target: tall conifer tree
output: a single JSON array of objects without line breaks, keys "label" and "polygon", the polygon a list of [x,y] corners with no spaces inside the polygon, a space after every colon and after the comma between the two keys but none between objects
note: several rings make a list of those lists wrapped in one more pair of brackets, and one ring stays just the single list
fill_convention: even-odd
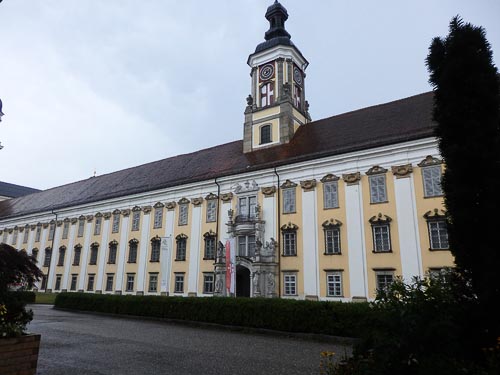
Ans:
[{"label": "tall conifer tree", "polygon": [[446,207],[450,217],[449,233],[451,250],[456,260],[457,268],[471,284],[482,306],[484,328],[489,335],[499,335],[500,299],[500,224],[498,217],[500,206],[500,115],[499,78],[497,70],[492,61],[492,52],[484,29],[464,22],[457,16],[451,20],[448,35],[444,38],[435,38],[430,47],[427,64],[435,96],[433,116],[438,125],[437,130],[440,151],[446,165],[443,181]]}]

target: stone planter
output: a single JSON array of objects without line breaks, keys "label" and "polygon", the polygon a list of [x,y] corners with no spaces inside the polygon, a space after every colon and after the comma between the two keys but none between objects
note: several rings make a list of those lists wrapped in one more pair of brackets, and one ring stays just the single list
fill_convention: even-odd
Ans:
[{"label": "stone planter", "polygon": [[21,337],[2,339],[0,339],[0,374],[5,375],[35,375],[36,373],[38,356],[40,341],[40,335],[26,335]]}]

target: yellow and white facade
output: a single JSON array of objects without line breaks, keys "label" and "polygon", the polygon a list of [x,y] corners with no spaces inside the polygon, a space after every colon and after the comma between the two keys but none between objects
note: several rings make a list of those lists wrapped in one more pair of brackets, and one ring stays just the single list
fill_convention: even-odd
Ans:
[{"label": "yellow and white facade", "polygon": [[[180,178],[162,188],[107,195],[103,198],[40,206],[39,202],[53,193],[45,192],[0,203],[0,240],[35,256],[47,277],[38,288],[54,291],[82,291],[92,293],[144,294],[195,296],[225,295],[225,254],[219,244],[234,237],[237,250],[236,267],[236,295],[348,301],[374,298],[375,291],[398,276],[408,280],[415,276],[422,277],[435,270],[453,266],[453,258],[448,248],[445,211],[439,183],[443,169],[435,139],[429,131],[412,131],[412,136],[393,138],[371,145],[353,145],[342,152],[321,143],[324,133],[341,143],[345,133],[335,133],[352,115],[341,116],[332,122],[312,122],[308,113],[304,84],[307,61],[291,42],[283,26],[288,16],[280,3],[274,3],[266,15],[271,24],[265,41],[248,60],[251,70],[251,93],[245,113],[244,136],[238,156],[250,168],[230,168],[219,173],[216,165],[214,174],[189,181]],[[384,107],[367,110],[358,115],[368,122],[375,110],[382,117]],[[215,163],[222,163],[227,147],[222,144],[220,152],[203,150],[198,153],[218,152]],[[403,107],[421,99],[409,99],[391,107]],[[65,191],[79,188],[76,183],[60,188]],[[356,120],[360,129],[368,129],[364,122]]]}]

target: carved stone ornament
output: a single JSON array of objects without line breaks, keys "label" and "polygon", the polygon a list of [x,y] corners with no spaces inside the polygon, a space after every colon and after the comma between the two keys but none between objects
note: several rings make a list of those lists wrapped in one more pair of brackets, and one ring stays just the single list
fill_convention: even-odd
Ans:
[{"label": "carved stone ornament", "polygon": [[183,233],[182,233],[180,234],[175,237],[177,241],[181,240],[185,240],[189,237]]},{"label": "carved stone ornament", "polygon": [[103,217],[105,220],[109,220],[112,214],[109,212],[105,212],[104,214],[103,212]]},{"label": "carved stone ornament", "polygon": [[95,217],[98,218],[103,216],[103,214],[99,212],[95,214]]},{"label": "carved stone ornament", "polygon": [[343,223],[340,221],[336,219],[330,218],[332,219],[327,220],[322,224],[323,228],[327,228],[338,227],[342,225]]},{"label": "carved stone ornament", "polygon": [[273,197],[276,191],[276,187],[275,186],[271,186],[269,187],[262,187],[261,190],[264,196],[267,197]]},{"label": "carved stone ornament", "polygon": [[113,240],[110,242],[109,241],[109,246],[118,246],[118,243],[115,239]]},{"label": "carved stone ornament", "polygon": [[176,202],[174,201],[170,201],[172,202],[167,202],[165,205],[165,207],[168,209],[166,210],[171,210],[175,209],[176,205]]},{"label": "carved stone ornament", "polygon": [[233,194],[232,192],[228,192],[230,193],[221,194],[221,199],[222,201],[228,203],[226,202],[230,202],[233,198]]},{"label": "carved stone ornament", "polygon": [[20,227],[19,230],[20,232],[24,232],[25,227]]},{"label": "carved stone ornament", "polygon": [[178,203],[179,205],[184,204],[188,204],[190,203],[189,199],[185,198],[183,198],[179,200]]},{"label": "carved stone ornament", "polygon": [[63,222],[62,220],[58,220],[56,224],[58,227],[62,226]]},{"label": "carved stone ornament", "polygon": [[129,216],[131,211],[130,209],[123,209],[125,210],[121,210],[121,214],[125,217]]},{"label": "carved stone ornament", "polygon": [[424,218],[427,220],[438,219],[444,219],[448,217],[448,215],[446,211],[444,210],[440,210],[436,208],[432,211],[429,211],[424,214]]},{"label": "carved stone ornament", "polygon": [[358,184],[361,178],[361,176],[360,172],[354,172],[356,173],[343,174],[342,177],[345,182],[349,185]]},{"label": "carved stone ornament", "polygon": [[248,180],[244,182],[232,186],[234,193],[238,194],[243,193],[257,191],[259,190],[259,187],[255,180],[249,181]]},{"label": "carved stone ornament", "polygon": [[121,214],[121,210],[117,209],[116,209],[111,213],[114,214],[112,215]]},{"label": "carved stone ornament", "polygon": [[150,241],[153,242],[159,242],[161,241],[161,237],[160,237],[157,235],[153,237],[153,239],[152,237]]},{"label": "carved stone ornament", "polygon": [[281,230],[284,231],[297,231],[299,227],[296,225],[290,222],[287,223],[282,226],[281,225]]},{"label": "carved stone ornament", "polygon": [[71,218],[70,221],[71,219],[71,224],[75,224],[79,221],[78,220],[77,218]]},{"label": "carved stone ornament", "polygon": [[94,247],[99,247],[99,243],[98,242],[94,242],[90,245],[91,249],[92,247],[96,248]]},{"label": "carved stone ornament", "polygon": [[324,183],[327,182],[338,181],[340,179],[339,177],[335,175],[330,173],[330,174],[325,175],[320,181]]},{"label": "carved stone ornament", "polygon": [[33,230],[35,230],[36,226],[37,225],[33,224],[31,226],[30,224],[30,229]]},{"label": "carved stone ornament", "polygon": [[388,170],[380,166],[376,165],[372,167],[366,172],[366,175],[370,175],[381,174],[386,173]]},{"label": "carved stone ornament", "polygon": [[75,245],[74,248],[77,249],[82,249],[83,246],[79,243]]},{"label": "carved stone ornament", "polygon": [[139,240],[135,238],[134,238],[130,240],[129,239],[129,244],[138,244],[139,242]]},{"label": "carved stone ornament", "polygon": [[305,192],[313,191],[315,188],[317,184],[316,180],[314,179],[310,179],[312,180],[308,180],[300,181],[300,184],[302,188]]},{"label": "carved stone ornament", "polygon": [[43,227],[43,224],[40,222],[39,222],[35,225],[38,227]]},{"label": "carved stone ornament", "polygon": [[52,247],[51,246],[47,246],[45,249],[45,251],[52,251]]},{"label": "carved stone ornament", "polygon": [[425,167],[429,166],[442,164],[442,160],[439,159],[431,156],[432,155],[427,155],[426,158],[419,163],[418,164],[419,167]]},{"label": "carved stone ornament", "polygon": [[386,224],[391,222],[392,220],[392,218],[386,215],[382,215],[382,213],[380,213],[376,216],[374,216],[369,219],[369,221],[372,225],[381,224]]},{"label": "carved stone ornament", "polygon": [[94,217],[93,215],[87,215],[86,218],[87,222],[92,222]]},{"label": "carved stone ornament", "polygon": [[65,251],[67,249],[65,245],[63,245],[59,247],[59,250],[64,250]]},{"label": "carved stone ornament", "polygon": [[159,202],[155,203],[153,207],[156,208],[161,208],[165,206],[163,203]]},{"label": "carved stone ornament", "polygon": [[[44,229],[48,228],[49,224],[50,223],[43,223],[43,225],[42,225]],[[11,230],[12,232],[12,229]]]},{"label": "carved stone ornament", "polygon": [[404,164],[406,165],[392,166],[391,168],[392,172],[396,177],[397,178],[402,178],[409,177],[410,175],[413,171],[412,165],[410,164]]},{"label": "carved stone ornament", "polygon": [[216,235],[216,233],[212,231],[212,229],[209,230],[209,231],[203,234],[204,239],[205,238],[210,237],[215,237]]},{"label": "carved stone ornament", "polygon": [[281,185],[281,188],[293,188],[297,186],[297,184],[293,182],[288,179]]},{"label": "carved stone ornament", "polygon": [[217,200],[218,198],[218,196],[216,194],[212,193],[208,194],[205,198],[205,200]]},{"label": "carved stone ornament", "polygon": [[141,211],[142,210],[141,207],[136,205],[136,207],[135,205],[132,209],[133,212]]},{"label": "carved stone ornament", "polygon": [[203,198],[201,197],[196,197],[198,198],[193,198],[191,199],[191,203],[195,206],[200,206],[203,202]]},{"label": "carved stone ornament", "polygon": [[65,223],[72,221],[71,220],[71,219],[67,217],[62,221]]},{"label": "carved stone ornament", "polygon": [[152,210],[152,206],[148,205],[144,206],[143,205],[142,209],[144,213],[145,214],[149,214]]}]

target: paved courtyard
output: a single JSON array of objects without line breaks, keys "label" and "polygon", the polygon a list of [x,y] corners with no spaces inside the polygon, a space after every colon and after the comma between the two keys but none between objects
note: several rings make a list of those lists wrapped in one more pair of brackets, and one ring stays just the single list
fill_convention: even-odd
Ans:
[{"label": "paved courtyard", "polygon": [[202,328],[162,322],[110,317],[54,310],[50,305],[33,305],[34,319],[28,328],[32,332],[42,334],[37,375],[115,374],[119,375],[180,374],[228,375],[261,374],[319,374],[320,351],[333,351],[341,355],[348,349],[342,346],[329,343],[259,334],[237,332],[211,328]]}]

